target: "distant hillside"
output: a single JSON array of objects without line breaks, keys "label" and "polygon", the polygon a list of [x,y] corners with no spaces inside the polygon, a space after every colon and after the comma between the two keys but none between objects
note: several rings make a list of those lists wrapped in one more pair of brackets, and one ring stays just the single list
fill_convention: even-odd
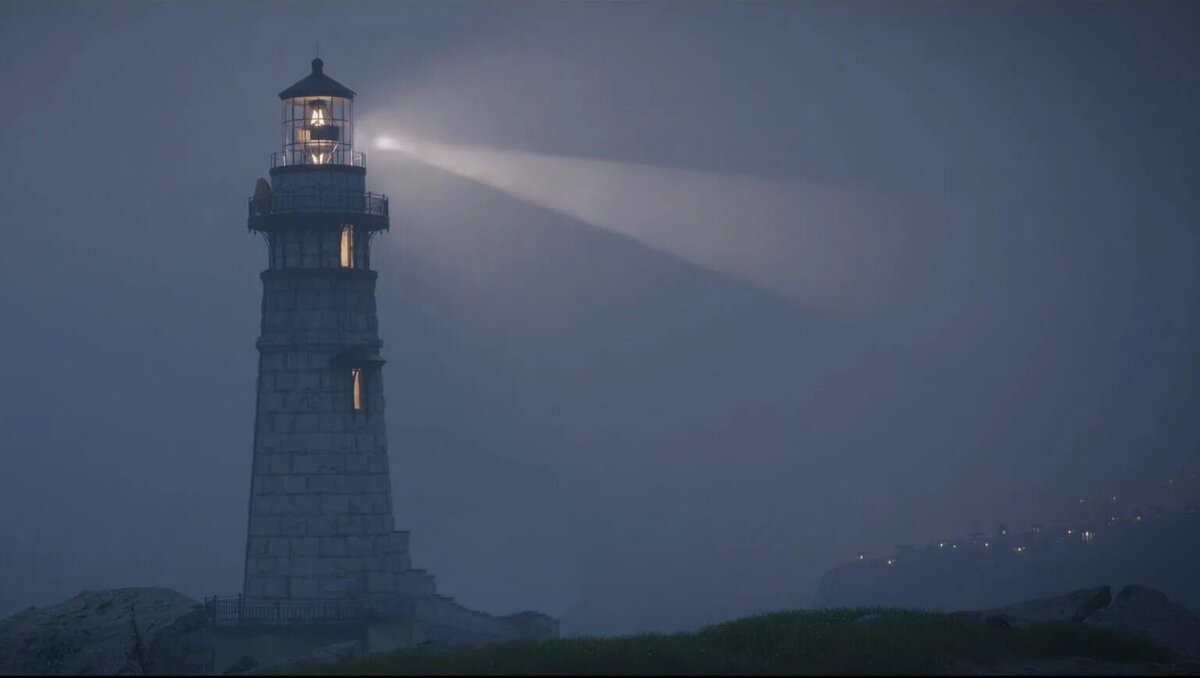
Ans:
[{"label": "distant hillside", "polygon": [[900,547],[892,554],[879,557],[861,556],[859,560],[834,568],[823,576],[813,603],[819,607],[865,606],[893,606],[944,611],[993,607],[1010,600],[1047,596],[1059,591],[1090,586],[1136,582],[1158,589],[1193,611],[1200,610],[1200,578],[1196,574],[1200,556],[1200,515],[1194,507],[1184,510],[1149,512],[1143,516],[1110,519],[1099,524],[1040,528],[1018,534],[975,535],[964,540],[943,540],[918,549]]}]

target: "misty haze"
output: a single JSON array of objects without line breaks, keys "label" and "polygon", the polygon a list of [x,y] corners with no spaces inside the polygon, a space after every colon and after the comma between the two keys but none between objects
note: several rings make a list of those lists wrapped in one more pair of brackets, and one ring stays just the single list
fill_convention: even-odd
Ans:
[{"label": "misty haze", "polygon": [[[0,255],[0,618],[92,591],[161,586],[199,601],[273,599],[267,583],[254,593],[255,500],[270,487],[263,434],[283,430],[267,413],[275,285],[285,285],[291,223],[271,216],[310,164],[351,166],[363,221],[322,231],[318,265],[355,271],[366,339],[332,356],[349,412],[382,413],[361,428],[391,485],[375,489],[381,534],[404,535],[402,567],[461,605],[498,617],[532,610],[554,620],[560,638],[686,631],[766,611],[888,605],[946,611],[983,609],[1098,586],[1145,585],[1200,613],[1200,479],[1200,5],[1180,2],[518,2],[19,2],[0,3],[0,197],[4,240]],[[327,147],[311,125],[340,128]]]}]

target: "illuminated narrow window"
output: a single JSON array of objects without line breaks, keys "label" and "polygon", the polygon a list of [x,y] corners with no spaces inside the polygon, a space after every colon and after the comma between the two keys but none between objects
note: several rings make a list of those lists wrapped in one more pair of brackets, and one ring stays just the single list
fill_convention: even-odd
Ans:
[{"label": "illuminated narrow window", "polygon": [[341,233],[340,258],[340,265],[344,268],[354,268],[354,231],[353,227],[349,225],[344,225]]},{"label": "illuminated narrow window", "polygon": [[363,382],[361,369],[357,368],[351,369],[352,385],[352,391],[353,409],[356,411],[363,411],[365,404],[365,395],[363,391]]}]

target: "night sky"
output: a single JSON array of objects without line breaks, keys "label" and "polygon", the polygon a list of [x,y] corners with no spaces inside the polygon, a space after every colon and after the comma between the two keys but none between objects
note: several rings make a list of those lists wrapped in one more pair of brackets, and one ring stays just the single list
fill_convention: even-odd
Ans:
[{"label": "night sky", "polygon": [[[246,231],[246,202],[281,139],[278,92],[307,74],[318,43],[327,74],[353,89],[369,189],[391,196],[392,231],[374,240],[396,527],[412,530],[413,561],[464,605],[499,614],[534,608],[562,618],[564,633],[680,629],[751,612],[808,604],[820,573],[855,553],[1055,517],[1070,501],[1200,464],[1200,4],[1184,2],[491,2],[8,2],[0,3],[0,216],[0,616],[103,587],[166,585],[196,597],[239,592],[245,543],[264,242]],[[498,152],[556,159],[561,188],[583,211],[531,200],[367,143],[384,133],[474,150],[495,171],[545,188]],[[718,254],[737,253],[732,270],[688,255],[703,228],[719,231]],[[656,215],[629,232],[611,225]]]}]

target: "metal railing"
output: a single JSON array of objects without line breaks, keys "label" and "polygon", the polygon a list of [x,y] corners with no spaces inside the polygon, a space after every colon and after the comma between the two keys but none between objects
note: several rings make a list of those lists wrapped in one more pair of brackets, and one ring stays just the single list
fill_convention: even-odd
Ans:
[{"label": "metal railing", "polygon": [[273,152],[271,158],[271,167],[274,168],[299,165],[316,167],[325,166],[339,166],[366,167],[365,153],[345,148],[339,147],[333,150],[319,153],[311,149],[293,149]]},{"label": "metal railing", "polygon": [[410,612],[411,602],[403,600],[366,600],[264,601],[247,602],[242,595],[223,597],[214,596],[205,600],[205,608],[211,622],[215,626],[282,625],[313,624],[349,622],[402,616]]},{"label": "metal railing", "polygon": [[351,212],[384,217],[388,216],[388,197],[378,194],[337,190],[322,190],[286,191],[272,194],[269,199],[265,197],[252,197],[248,199],[249,217],[267,216],[280,213],[315,212]]}]

